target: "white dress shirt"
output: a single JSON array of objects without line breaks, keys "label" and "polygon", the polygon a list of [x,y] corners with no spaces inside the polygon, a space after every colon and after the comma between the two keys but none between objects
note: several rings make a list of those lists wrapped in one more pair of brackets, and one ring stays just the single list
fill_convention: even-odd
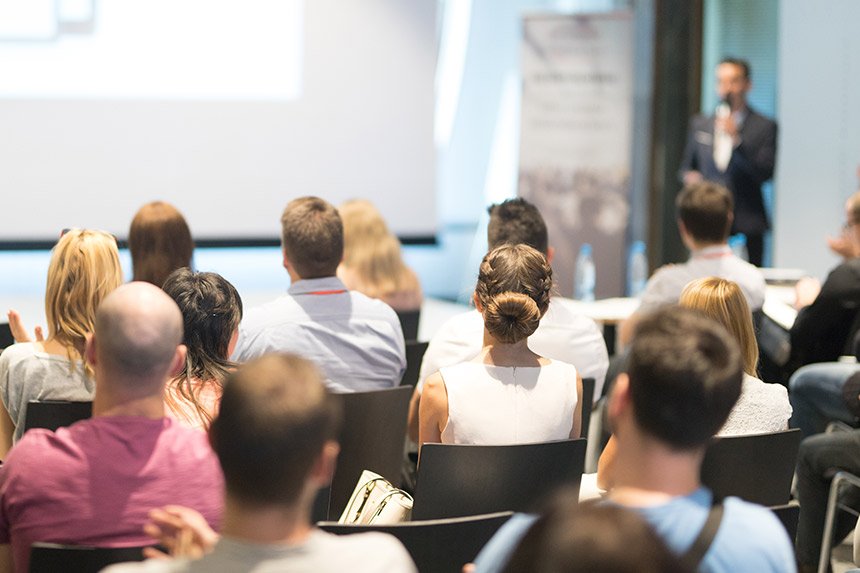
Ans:
[{"label": "white dress shirt", "polygon": [[400,323],[395,312],[386,304],[355,291],[348,291],[337,277],[295,281],[290,287],[287,294],[247,312],[240,325],[238,342],[231,359],[241,363],[270,352],[290,352],[311,360],[323,370],[328,388],[336,392],[366,391],[398,386],[405,367],[405,344]]}]

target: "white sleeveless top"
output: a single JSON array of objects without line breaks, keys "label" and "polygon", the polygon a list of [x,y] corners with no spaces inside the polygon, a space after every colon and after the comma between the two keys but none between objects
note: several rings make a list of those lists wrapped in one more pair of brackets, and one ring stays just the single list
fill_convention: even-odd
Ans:
[{"label": "white sleeveless top", "polygon": [[576,384],[577,374],[575,367],[563,362],[554,361],[541,367],[504,367],[468,362],[440,369],[440,373],[445,383],[448,399],[448,421],[441,435],[441,443],[460,444],[501,445],[559,440],[569,438],[573,423],[573,415],[577,402]]}]

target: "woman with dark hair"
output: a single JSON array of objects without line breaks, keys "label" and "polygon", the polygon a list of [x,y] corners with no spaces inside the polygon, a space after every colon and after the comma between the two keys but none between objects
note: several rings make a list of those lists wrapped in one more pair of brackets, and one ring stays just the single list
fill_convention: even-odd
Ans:
[{"label": "woman with dark hair", "polygon": [[485,319],[483,349],[473,360],[445,368],[427,378],[419,408],[419,443],[435,442],[467,444],[510,444],[556,440],[579,436],[581,421],[581,379],[574,366],[542,357],[528,349],[528,338],[536,329],[548,307],[552,285],[552,271],[543,254],[527,245],[502,245],[488,253],[482,261],[474,297],[475,306]]},{"label": "woman with dark hair", "polygon": [[163,290],[174,299],[182,312],[184,324],[184,343],[187,349],[186,362],[181,372],[166,385],[165,398],[169,415],[194,427],[208,428],[212,420],[216,416],[225,378],[234,367],[229,358],[235,346],[243,310],[241,298],[232,284],[216,273],[204,272],[193,272],[187,268],[181,268],[170,274],[164,283]]},{"label": "woman with dark hair", "polygon": [[142,206],[133,218],[128,235],[128,246],[132,261],[133,273],[133,280],[149,282],[161,287],[169,274],[178,268],[191,267],[194,245],[188,224],[182,215],[174,206],[162,201],[155,201]]}]

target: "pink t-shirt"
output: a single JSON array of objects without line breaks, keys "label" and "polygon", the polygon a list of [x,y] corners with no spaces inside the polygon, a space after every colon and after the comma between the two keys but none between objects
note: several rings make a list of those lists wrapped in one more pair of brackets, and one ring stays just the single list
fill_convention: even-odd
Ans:
[{"label": "pink t-shirt", "polygon": [[149,510],[168,504],[180,504],[200,511],[214,529],[218,530],[223,509],[223,478],[219,464],[207,441],[206,433],[188,428],[169,418],[111,417],[93,417],[57,431],[31,430],[13,447],[0,471],[0,543],[11,543],[16,572],[25,573],[28,569],[30,544],[37,541],[108,547],[147,545],[153,541],[142,532]]}]

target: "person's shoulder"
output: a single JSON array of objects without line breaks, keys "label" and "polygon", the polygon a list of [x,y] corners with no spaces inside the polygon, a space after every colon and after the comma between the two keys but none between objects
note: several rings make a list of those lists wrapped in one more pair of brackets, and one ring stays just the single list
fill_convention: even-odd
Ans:
[{"label": "person's shoulder", "polygon": [[377,532],[370,532],[339,536],[318,530],[314,533],[328,555],[337,556],[337,562],[350,563],[349,569],[354,573],[410,573],[416,571],[415,565],[405,547],[393,536],[385,533]]},{"label": "person's shoulder", "polygon": [[560,296],[555,296],[550,299],[549,306],[546,313],[542,319],[539,328],[546,323],[551,326],[562,327],[571,330],[579,330],[596,333],[602,337],[602,334],[596,322],[583,314],[578,310],[576,301]]},{"label": "person's shoulder", "polygon": [[189,571],[189,563],[187,560],[169,559],[149,559],[141,562],[131,563],[124,563],[112,565],[103,570],[102,573],[179,573]]},{"label": "person's shoulder", "polygon": [[[70,428],[60,428],[56,431],[40,428],[33,428],[25,433],[22,437],[9,452],[5,460],[4,467],[5,472],[15,471],[26,472],[32,471],[32,467],[41,467],[39,475],[43,475],[47,470],[60,467],[63,460],[78,458],[80,449],[76,434],[70,431]],[[84,420],[75,424],[74,426],[85,425],[88,421]]]},{"label": "person's shoulder", "polygon": [[746,121],[751,121],[755,124],[757,124],[765,128],[773,129],[776,128],[777,123],[774,119],[762,114],[756,110],[748,107],[748,113]]},{"label": "person's shoulder", "polygon": [[[787,533],[783,525],[771,510],[762,506],[750,503],[735,497],[730,497],[723,500],[724,511],[723,520],[714,541],[714,545],[707,558],[720,562],[730,561],[736,564],[743,563],[745,567],[751,567],[758,571],[779,571],[794,570],[785,568],[794,562],[793,550]],[[719,570],[731,570],[722,566]]]},{"label": "person's shoulder", "polygon": [[9,364],[14,364],[31,358],[32,357],[36,356],[37,350],[33,342],[23,342],[13,344],[4,349],[0,355],[0,363]]}]

